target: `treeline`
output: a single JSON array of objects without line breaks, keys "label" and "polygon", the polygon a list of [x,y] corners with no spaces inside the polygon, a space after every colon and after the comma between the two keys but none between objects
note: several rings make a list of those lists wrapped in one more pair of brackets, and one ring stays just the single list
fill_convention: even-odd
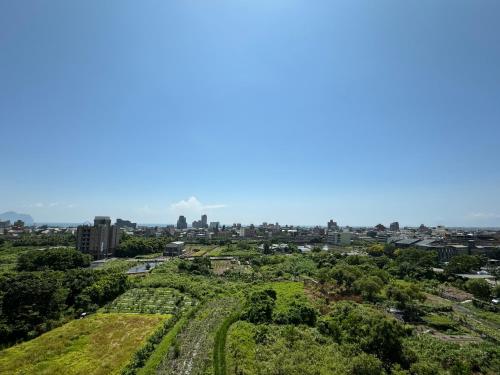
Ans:
[{"label": "treeline", "polygon": [[66,319],[78,316],[83,312],[91,312],[120,295],[129,287],[127,277],[123,273],[112,270],[95,270],[80,267],[90,264],[87,256],[72,249],[50,249],[48,250],[34,250],[22,255],[18,258],[17,272],[10,272],[0,275],[0,345],[5,346],[23,340],[33,338],[59,325]]},{"label": "treeline", "polygon": [[52,249],[36,250],[29,251],[20,255],[17,260],[17,271],[38,271],[50,269],[53,270],[64,270],[78,268],[89,267],[91,260],[91,256],[80,252],[75,249],[69,248],[50,248]]},{"label": "treeline", "polygon": [[25,234],[16,239],[12,240],[12,245],[17,247],[22,246],[75,246],[76,242],[76,237],[72,234],[61,234],[41,235]]},{"label": "treeline", "polygon": [[138,255],[146,255],[156,253],[162,253],[166,245],[167,244],[172,241],[172,238],[166,237],[156,238],[134,237],[130,237],[121,242],[115,251],[115,256],[120,257],[134,257]]}]

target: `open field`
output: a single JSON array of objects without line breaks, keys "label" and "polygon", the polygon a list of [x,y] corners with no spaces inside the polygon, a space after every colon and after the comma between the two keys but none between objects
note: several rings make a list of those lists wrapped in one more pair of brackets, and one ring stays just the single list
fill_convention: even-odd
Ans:
[{"label": "open field", "polygon": [[134,353],[147,338],[151,334],[170,317],[163,315],[111,314],[96,314],[83,319],[73,321],[51,331],[35,339],[15,346],[0,352],[0,374],[63,374],[67,375],[74,374],[96,375],[101,374],[118,374],[128,362]]},{"label": "open field", "polygon": [[242,273],[251,274],[252,271],[250,266],[241,264],[241,262],[237,260],[212,260],[211,265],[213,273],[217,275],[222,275],[225,271],[237,272]]},{"label": "open field", "polygon": [[169,288],[135,288],[129,290],[117,298],[108,306],[103,309],[107,312],[130,313],[165,314],[171,314],[189,307],[194,303],[191,297],[182,293],[175,289]]},{"label": "open field", "polygon": [[291,303],[295,300],[307,301],[307,298],[305,294],[303,282],[290,282],[286,281],[284,282],[280,282],[266,283],[258,286],[258,289],[264,289],[269,288],[275,290],[277,298],[276,301],[276,311],[277,313],[286,311]]},{"label": "open field", "polygon": [[216,245],[191,244],[189,244],[185,246],[185,255],[188,256],[193,256],[197,257],[199,256],[203,256],[207,254],[215,248],[216,248]]}]

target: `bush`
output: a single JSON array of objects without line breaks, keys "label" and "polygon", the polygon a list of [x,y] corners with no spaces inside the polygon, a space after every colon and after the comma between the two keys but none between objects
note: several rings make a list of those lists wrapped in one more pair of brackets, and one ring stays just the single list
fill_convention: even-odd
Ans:
[{"label": "bush", "polygon": [[250,295],[247,299],[246,305],[242,317],[243,319],[256,324],[261,323],[270,323],[272,320],[273,312],[276,302],[276,292],[271,289],[265,289],[265,290],[253,292]]},{"label": "bush", "polygon": [[394,362],[400,362],[404,361],[402,342],[405,331],[402,325],[394,319],[386,317],[384,314],[373,308],[363,305],[343,301],[335,304],[333,309],[329,315],[321,318],[318,324],[320,332],[331,337],[340,344],[349,344],[357,346],[366,353],[373,354],[383,361]]},{"label": "bush", "polygon": [[385,374],[382,363],[379,359],[372,355],[364,353],[362,353],[350,359],[350,364],[349,375],[380,375]]},{"label": "bush", "polygon": [[465,289],[471,293],[477,298],[485,300],[489,299],[489,298],[491,294],[491,290],[489,285],[487,281],[483,279],[469,279],[465,284]]},{"label": "bush", "polygon": [[304,324],[311,326],[315,325],[318,314],[316,310],[307,303],[300,301],[293,301],[287,310],[276,314],[274,319],[275,323],[282,324],[291,324],[295,325]]}]

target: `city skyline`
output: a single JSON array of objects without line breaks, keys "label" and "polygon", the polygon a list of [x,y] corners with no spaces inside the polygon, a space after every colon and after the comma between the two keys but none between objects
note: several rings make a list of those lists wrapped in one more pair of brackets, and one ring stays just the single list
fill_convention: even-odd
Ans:
[{"label": "city skyline", "polygon": [[[443,223],[435,224],[424,221],[417,223],[400,223],[396,217],[390,220],[375,220],[374,222],[362,224],[357,223],[341,222],[335,217],[331,217],[322,222],[311,223],[287,222],[276,220],[265,220],[246,222],[236,219],[228,222],[220,221],[219,216],[214,216],[218,224],[229,226],[236,224],[240,224],[245,226],[254,225],[258,226],[264,223],[274,224],[275,223],[285,226],[320,227],[327,227],[334,226],[340,228],[346,227],[363,228],[375,227],[380,224],[386,226],[388,229],[394,225],[403,228],[403,227],[416,228],[422,225],[433,227],[437,227],[442,226],[452,228],[500,228],[494,225],[448,225]],[[208,228],[208,223],[212,222],[213,216],[209,216],[205,213],[208,209],[204,209],[190,214],[181,213],[170,221],[144,222],[139,221],[137,225],[154,226],[172,226],[177,227],[180,219],[184,221],[185,228],[192,228],[197,229]],[[33,218],[35,224],[90,224],[93,219],[88,217],[84,220],[63,221],[53,221],[37,220]],[[136,220],[128,215],[104,215],[115,221],[131,220],[132,221]],[[29,215],[29,213],[12,211],[4,213],[20,214]],[[218,208],[223,208],[222,205],[212,206]],[[203,219],[205,219],[205,226],[203,226]],[[182,208],[186,210],[184,203]],[[182,209],[176,212],[183,212]]]},{"label": "city skyline", "polygon": [[127,1],[104,3],[92,0],[85,2],[3,2],[0,6],[2,28],[0,70],[0,148],[4,157],[0,187],[0,211],[26,212],[43,222],[77,221],[102,213],[146,223],[175,223],[178,205],[188,205],[190,221],[202,206],[207,214],[225,223],[275,221],[308,225],[322,224],[333,215],[341,224],[366,225],[397,220],[403,225],[500,226],[500,105],[499,1],[379,2],[283,1],[221,1],[209,4],[197,2],[138,3]]}]

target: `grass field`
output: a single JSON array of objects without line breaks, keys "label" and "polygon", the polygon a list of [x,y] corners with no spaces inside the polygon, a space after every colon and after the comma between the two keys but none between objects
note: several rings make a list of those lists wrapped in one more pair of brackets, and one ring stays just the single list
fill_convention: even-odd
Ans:
[{"label": "grass field", "polygon": [[302,282],[289,282],[285,281],[285,282],[266,283],[258,286],[257,289],[265,289],[269,288],[275,290],[277,295],[276,304],[276,312],[282,312],[287,310],[289,306],[294,300],[298,300],[307,301],[304,290],[304,286]]},{"label": "grass field", "polygon": [[75,320],[32,340],[15,346],[0,352],[0,374],[62,374],[66,375],[79,374],[91,375],[108,374],[118,374],[128,362],[133,354],[150,335],[164,323],[169,316],[161,315],[112,314],[96,314],[83,319]]}]

